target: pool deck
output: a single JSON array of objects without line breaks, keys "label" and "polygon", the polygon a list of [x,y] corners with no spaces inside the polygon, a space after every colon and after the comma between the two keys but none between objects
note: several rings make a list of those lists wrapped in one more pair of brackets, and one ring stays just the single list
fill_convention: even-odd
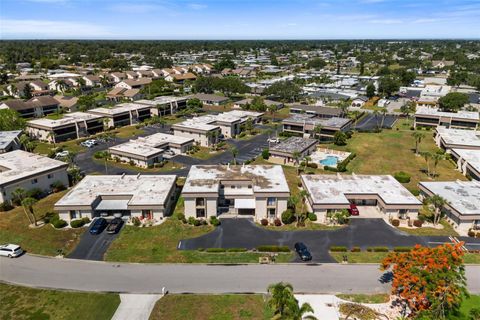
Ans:
[{"label": "pool deck", "polygon": [[[351,153],[347,152],[329,149],[321,148],[320,148],[309,156],[311,157],[311,158],[313,162],[318,163],[324,166],[336,167],[337,164],[347,158]],[[335,157],[339,160],[334,164],[322,164],[321,161],[327,159],[327,157]]]}]

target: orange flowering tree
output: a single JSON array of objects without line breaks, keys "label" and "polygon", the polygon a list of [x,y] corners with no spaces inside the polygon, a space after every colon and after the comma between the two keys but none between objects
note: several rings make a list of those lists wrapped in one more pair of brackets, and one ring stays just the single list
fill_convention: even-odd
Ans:
[{"label": "orange flowering tree", "polygon": [[425,316],[437,319],[445,319],[448,315],[458,310],[464,296],[468,295],[466,288],[466,280],[463,262],[463,243],[453,245],[448,243],[434,248],[424,247],[417,245],[410,252],[402,253],[392,253],[383,260],[381,266],[382,270],[391,269],[393,274],[392,287],[392,294],[396,295],[405,309],[409,308],[411,317],[420,317]]}]

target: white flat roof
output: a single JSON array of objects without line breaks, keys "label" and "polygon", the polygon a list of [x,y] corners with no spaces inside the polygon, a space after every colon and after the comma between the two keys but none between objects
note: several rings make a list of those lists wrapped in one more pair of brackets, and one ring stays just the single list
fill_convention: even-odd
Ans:
[{"label": "white flat roof", "polygon": [[67,166],[66,163],[43,156],[31,153],[21,150],[16,150],[6,153],[0,154],[0,186],[17,180],[22,179],[44,173],[45,172]]},{"label": "white flat roof", "polygon": [[184,130],[193,129],[208,131],[216,129],[220,129],[218,125],[213,125],[206,123],[203,121],[198,121],[198,118],[191,118],[193,119],[188,119],[182,122],[171,125],[173,129],[179,128],[183,128]]},{"label": "white flat roof", "polygon": [[442,126],[436,127],[437,134],[439,134],[442,139],[448,144],[462,145],[476,147],[480,147],[480,132],[473,130],[451,129]]},{"label": "white flat roof", "polygon": [[130,140],[133,141],[143,143],[149,145],[153,147],[156,147],[164,145],[170,143],[182,145],[183,144],[189,143],[193,143],[194,139],[162,133],[155,133],[155,134],[143,137],[140,137],[135,140]]},{"label": "white flat roof", "polygon": [[189,98],[185,96],[184,97],[166,96],[160,96],[153,99],[158,104],[175,102],[180,101],[186,100]]},{"label": "white flat roof", "polygon": [[115,196],[128,198],[128,205],[131,206],[152,205],[150,206],[164,205],[168,199],[169,193],[176,180],[176,175],[127,175],[123,176],[119,175],[88,175],[61,198],[54,206],[77,206],[92,205],[97,198],[103,196]]},{"label": "white flat roof", "polygon": [[78,122],[93,120],[102,118],[102,116],[83,112],[76,112],[64,114],[63,118],[55,120],[49,119],[48,118],[34,119],[27,122],[29,124],[37,125],[45,127],[54,128],[70,124],[74,124]]},{"label": "white flat roof", "polygon": [[144,104],[138,103],[124,103],[116,105],[112,108],[105,108],[103,107],[91,109],[88,111],[91,112],[108,115],[113,115],[121,113],[128,112],[140,109],[148,108],[152,106]]},{"label": "white flat roof", "polygon": [[403,185],[390,175],[338,175],[302,175],[301,177],[307,190],[315,204],[350,204],[345,195],[352,194],[372,194],[380,196],[386,204],[402,204],[421,205],[420,201],[406,189]]},{"label": "white flat roof", "polygon": [[420,182],[419,184],[431,192],[440,196],[446,200],[451,207],[463,215],[476,215],[480,214],[480,182],[476,181],[446,181],[442,182]]},{"label": "white flat roof", "polygon": [[119,152],[131,154],[146,157],[151,157],[160,154],[165,150],[153,147],[142,143],[138,143],[134,141],[129,141],[115,146],[109,147],[109,151],[114,152]]},{"label": "white flat roof", "polygon": [[12,141],[19,137],[19,135],[23,132],[20,130],[17,130],[13,131],[0,131],[0,150],[2,150],[6,148]]},{"label": "white flat roof", "polygon": [[[458,155],[462,158],[472,167],[477,171],[480,172],[480,150],[459,149],[452,149],[452,152],[456,153]],[[479,201],[480,203],[480,198]]]},{"label": "white flat roof", "polygon": [[256,118],[260,117],[264,115],[264,113],[252,111],[244,110],[233,110],[228,112],[222,113],[228,115],[240,118],[247,118],[249,117]]},{"label": "white flat roof", "polygon": [[289,188],[281,165],[239,165],[235,166],[219,165],[197,165],[191,167],[182,192],[187,193],[199,193],[218,192],[221,180],[232,181],[242,181],[247,180],[252,181],[252,188],[254,192],[289,192]]},{"label": "white flat roof", "polygon": [[443,117],[458,118],[472,120],[480,120],[480,117],[478,112],[463,111],[463,110],[456,112],[444,112],[440,111],[436,108],[422,107],[420,107],[416,109],[415,115],[425,115]]}]

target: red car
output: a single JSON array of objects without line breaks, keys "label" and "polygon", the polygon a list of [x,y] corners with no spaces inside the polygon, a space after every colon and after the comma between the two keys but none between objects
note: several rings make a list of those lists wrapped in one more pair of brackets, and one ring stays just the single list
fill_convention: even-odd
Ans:
[{"label": "red car", "polygon": [[350,213],[351,216],[359,216],[359,211],[356,205],[354,204],[350,204],[350,208],[348,209]]}]

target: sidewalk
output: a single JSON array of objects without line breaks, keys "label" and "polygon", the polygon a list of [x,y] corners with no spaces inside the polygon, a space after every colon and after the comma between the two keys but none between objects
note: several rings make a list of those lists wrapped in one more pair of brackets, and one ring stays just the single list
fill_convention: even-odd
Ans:
[{"label": "sidewalk", "polygon": [[155,304],[163,295],[139,294],[120,294],[121,302],[112,319],[113,320],[148,320],[151,312]]}]

